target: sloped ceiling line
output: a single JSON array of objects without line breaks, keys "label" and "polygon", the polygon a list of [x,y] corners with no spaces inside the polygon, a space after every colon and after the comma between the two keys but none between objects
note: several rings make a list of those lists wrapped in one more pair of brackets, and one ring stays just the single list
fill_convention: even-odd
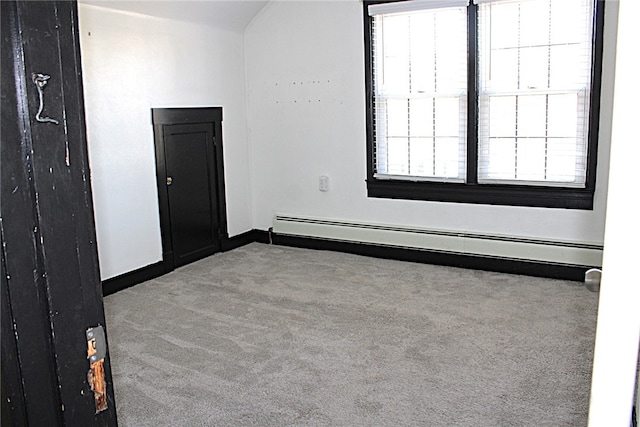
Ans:
[{"label": "sloped ceiling line", "polygon": [[247,26],[253,19],[267,4],[270,0],[200,0],[196,1],[188,0],[132,0],[128,1],[116,0],[79,0],[80,3],[162,18],[171,19],[230,30],[243,32]]}]

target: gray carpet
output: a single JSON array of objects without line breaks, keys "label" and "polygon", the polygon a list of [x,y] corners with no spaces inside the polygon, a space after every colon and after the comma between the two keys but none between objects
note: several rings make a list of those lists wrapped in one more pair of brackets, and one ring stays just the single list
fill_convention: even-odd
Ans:
[{"label": "gray carpet", "polygon": [[597,304],[597,296],[579,283],[376,259],[346,254],[265,245],[256,243],[195,263],[105,298],[118,418],[121,426],[586,426]]}]

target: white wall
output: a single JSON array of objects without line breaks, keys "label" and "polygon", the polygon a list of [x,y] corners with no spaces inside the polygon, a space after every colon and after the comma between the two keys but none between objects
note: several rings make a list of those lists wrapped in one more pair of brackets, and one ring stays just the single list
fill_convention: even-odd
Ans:
[{"label": "white wall", "polygon": [[[616,13],[607,14],[608,27],[605,37],[601,131],[595,209],[588,211],[376,199],[366,197],[366,167],[363,21],[360,1],[274,1],[269,3],[249,26],[245,35],[249,139],[251,153],[253,226],[262,230],[270,227],[275,213],[420,226],[443,229],[496,233],[591,242],[603,242],[610,134]],[[323,193],[318,190],[318,177],[321,173],[330,177],[330,192]]]},{"label": "white wall", "polygon": [[190,24],[80,4],[80,32],[87,128],[101,275],[104,280],[162,260],[156,183],[154,146],[150,107],[223,106],[223,132],[228,231],[231,236],[250,230],[252,226],[246,121],[243,44],[242,29],[234,31]]},{"label": "white wall", "polygon": [[[596,242],[603,240],[610,132],[616,13],[607,13],[599,166],[594,211],[583,211],[372,199],[366,197],[364,67],[361,4],[358,0],[335,1],[271,1],[245,30],[214,28],[80,4],[80,28],[87,125],[101,272],[103,280],[149,265],[162,259],[156,188],[153,137],[150,115],[151,107],[223,105],[227,211],[229,234],[233,236],[253,228],[266,229],[271,226],[274,213],[281,213],[447,229]],[[330,176],[330,192],[318,192],[318,175]]]},{"label": "white wall", "polygon": [[640,333],[640,286],[638,282],[638,256],[631,243],[640,239],[640,225],[637,220],[640,204],[637,197],[629,197],[629,191],[635,184],[640,153],[640,138],[637,131],[637,111],[635,107],[640,93],[637,83],[637,42],[640,37],[637,18],[640,13],[640,3],[636,0],[620,0],[620,12],[615,79],[615,101],[614,105],[610,185],[607,204],[605,241],[602,282],[600,288],[589,418],[589,427],[626,427],[630,425],[635,385]]}]

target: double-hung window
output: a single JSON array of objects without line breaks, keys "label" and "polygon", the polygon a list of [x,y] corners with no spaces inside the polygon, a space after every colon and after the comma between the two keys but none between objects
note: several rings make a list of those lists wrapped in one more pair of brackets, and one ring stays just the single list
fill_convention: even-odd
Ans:
[{"label": "double-hung window", "polygon": [[364,1],[367,113],[368,193],[370,197],[401,198],[456,202],[592,209],[595,184],[603,21],[602,0],[419,0],[403,1]]}]

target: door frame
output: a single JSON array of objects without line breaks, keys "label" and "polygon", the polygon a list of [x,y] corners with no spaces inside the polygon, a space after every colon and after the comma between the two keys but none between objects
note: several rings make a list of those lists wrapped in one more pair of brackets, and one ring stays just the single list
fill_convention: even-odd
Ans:
[{"label": "door frame", "polygon": [[224,172],[224,166],[222,128],[222,107],[197,107],[193,108],[151,108],[154,137],[156,164],[156,173],[163,259],[162,264],[165,273],[171,271],[175,268],[172,244],[170,216],[168,191],[166,181],[167,177],[164,132],[164,126],[170,125],[212,123],[214,132],[212,144],[213,148],[216,185],[212,199],[216,201],[216,212],[219,228],[216,234],[216,242],[220,252],[223,248],[223,241],[228,240],[228,231],[226,209],[226,198]]},{"label": "door frame", "polygon": [[[75,1],[32,2],[28,1],[1,1],[2,71],[1,92],[2,142],[0,146],[1,170],[0,244],[2,337],[2,398],[2,423],[17,426],[30,425],[117,426],[117,421],[99,270],[86,135],[78,29],[77,5]],[[96,368],[100,361],[88,355],[92,348],[104,356],[103,370]]]}]

